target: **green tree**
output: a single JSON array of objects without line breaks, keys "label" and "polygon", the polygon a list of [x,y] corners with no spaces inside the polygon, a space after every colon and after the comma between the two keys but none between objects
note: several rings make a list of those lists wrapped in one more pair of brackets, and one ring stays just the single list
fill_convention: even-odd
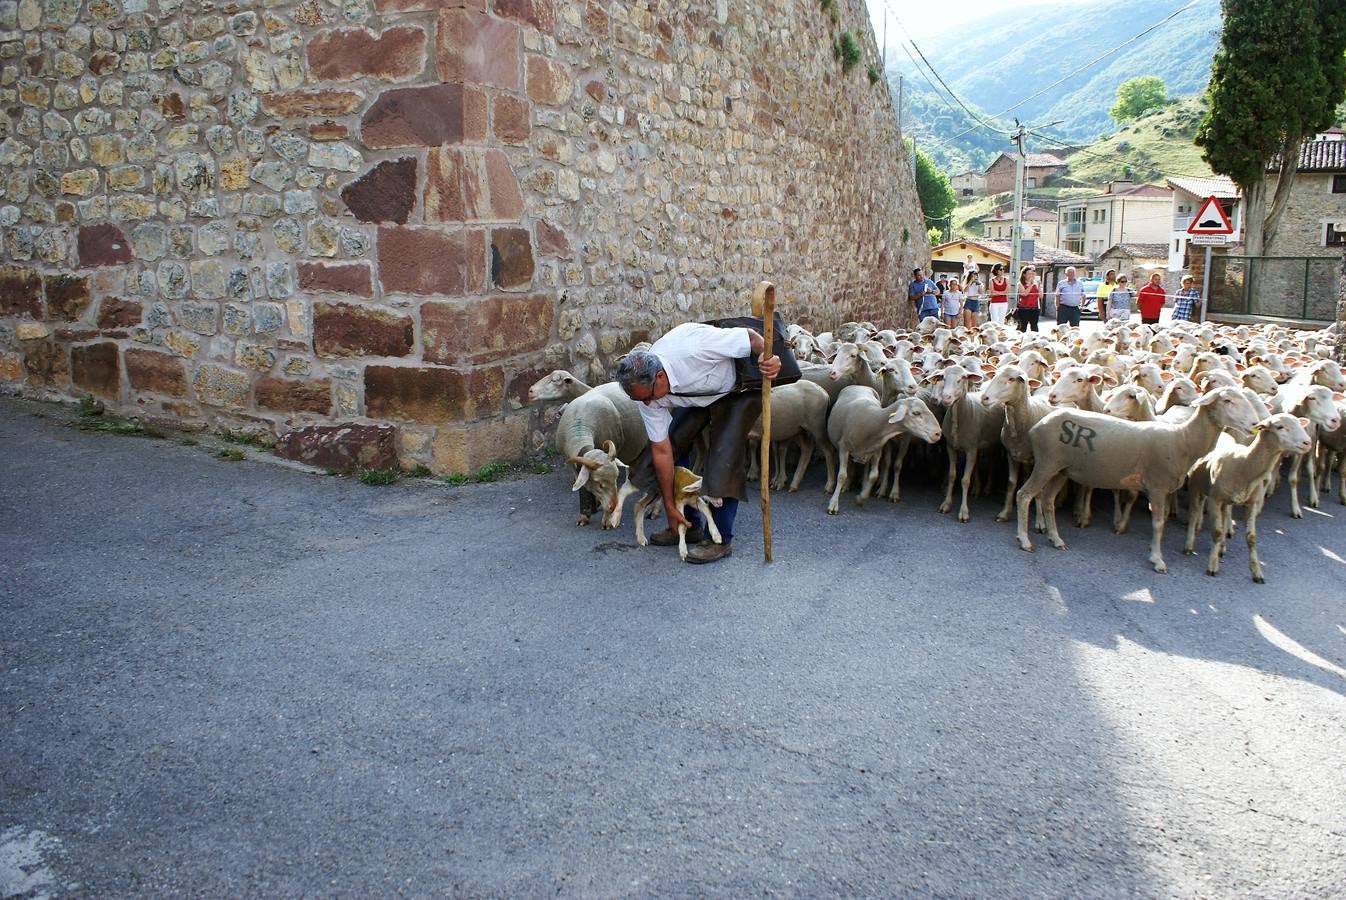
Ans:
[{"label": "green tree", "polygon": [[[1346,15],[1341,15],[1340,0],[1222,0],[1224,22],[1220,46],[1214,58],[1208,92],[1210,109],[1195,138],[1212,170],[1232,178],[1245,193],[1244,239],[1247,254],[1259,257],[1273,238],[1290,194],[1303,140],[1331,124],[1346,91]],[[1275,195],[1267,212],[1266,169],[1273,161],[1277,164],[1278,180]]]},{"label": "green tree", "polygon": [[915,154],[916,187],[924,215],[927,228],[939,227],[943,228],[956,204],[955,195],[947,175],[940,171],[926,154],[907,140],[908,149]]},{"label": "green tree", "polygon": [[1167,102],[1166,85],[1158,76],[1143,76],[1127,80],[1118,87],[1116,94],[1116,101],[1109,113],[1113,120],[1118,123],[1138,117],[1149,110],[1163,107]]}]

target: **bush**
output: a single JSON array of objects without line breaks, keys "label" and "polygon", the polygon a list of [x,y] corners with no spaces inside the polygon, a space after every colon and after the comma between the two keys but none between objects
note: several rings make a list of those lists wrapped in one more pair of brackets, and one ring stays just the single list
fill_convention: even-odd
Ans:
[{"label": "bush", "polygon": [[862,59],[862,52],[853,34],[849,31],[843,31],[839,40],[840,56],[844,73],[849,71]]}]

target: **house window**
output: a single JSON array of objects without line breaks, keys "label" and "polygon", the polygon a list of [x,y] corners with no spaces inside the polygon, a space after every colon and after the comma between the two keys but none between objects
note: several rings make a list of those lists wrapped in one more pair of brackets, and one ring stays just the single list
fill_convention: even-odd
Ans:
[{"label": "house window", "polygon": [[1031,188],[1035,188],[1037,185],[1037,179],[1034,177],[1028,177],[1026,180],[1026,187]]},{"label": "house window", "polygon": [[1332,223],[1327,223],[1325,227],[1325,246],[1341,246],[1346,245],[1346,221]]},{"label": "house window", "polygon": [[1331,189],[1331,193],[1346,193],[1346,174],[1335,174],[1332,176]]},{"label": "house window", "polygon": [[1041,237],[1041,227],[1033,227],[1033,233],[1034,237]]}]

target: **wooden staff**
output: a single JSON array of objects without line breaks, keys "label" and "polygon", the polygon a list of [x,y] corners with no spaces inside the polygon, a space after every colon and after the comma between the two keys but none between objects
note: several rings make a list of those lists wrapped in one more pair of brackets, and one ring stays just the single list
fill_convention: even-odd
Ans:
[{"label": "wooden staff", "polygon": [[[772,562],[772,547],[769,476],[769,465],[771,445],[771,395],[772,379],[764,376],[762,387],[762,405],[761,416],[762,428],[759,465],[760,479],[764,561]],[[762,281],[755,287],[752,304],[752,314],[763,319],[764,356],[772,356],[774,322],[775,288],[771,282]]]}]

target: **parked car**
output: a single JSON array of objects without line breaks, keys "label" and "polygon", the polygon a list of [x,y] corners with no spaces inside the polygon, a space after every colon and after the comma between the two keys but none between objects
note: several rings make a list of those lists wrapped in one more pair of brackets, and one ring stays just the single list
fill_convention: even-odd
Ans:
[{"label": "parked car", "polygon": [[1096,298],[1097,289],[1105,282],[1099,278],[1089,278],[1080,280],[1084,290],[1084,296],[1081,306],[1081,319],[1098,319],[1098,312]]}]

